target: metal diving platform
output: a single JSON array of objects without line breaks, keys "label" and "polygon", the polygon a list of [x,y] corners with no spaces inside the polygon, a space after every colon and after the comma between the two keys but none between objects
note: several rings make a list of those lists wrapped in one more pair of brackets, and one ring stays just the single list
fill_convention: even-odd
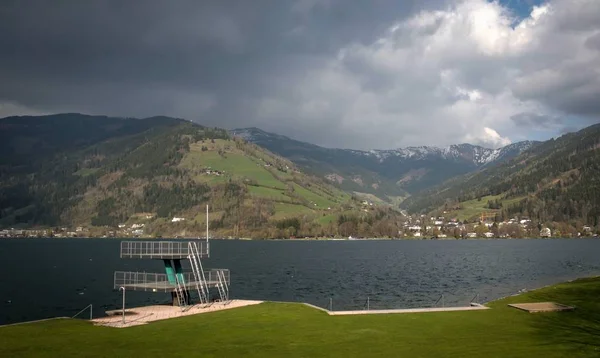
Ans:
[{"label": "metal diving platform", "polygon": [[[229,302],[230,271],[226,269],[204,269],[201,258],[208,258],[210,254],[208,240],[193,240],[189,241],[122,241],[120,247],[120,257],[128,259],[151,259],[163,261],[165,273],[156,273],[125,271],[115,271],[113,285],[115,289],[124,290],[160,292],[170,292],[174,306],[179,306],[183,311],[192,305],[191,292],[197,292],[197,303],[208,305],[211,301],[211,290],[215,288],[221,302]],[[184,272],[181,260],[188,260],[192,272]]]},{"label": "metal diving platform", "polygon": [[[191,297],[190,292],[197,292],[197,302],[208,305],[211,301],[211,289],[216,289],[222,302],[229,302],[230,272],[226,269],[203,269],[202,260],[210,257],[208,217],[208,205],[206,211],[206,240],[176,241],[122,241],[120,245],[120,257],[124,259],[145,259],[162,260],[164,265],[164,273],[132,272],[118,271],[114,272],[114,288],[124,291],[128,289],[140,291],[163,292],[170,292],[173,300],[173,305],[178,306],[183,310],[191,306]],[[188,260],[192,272],[184,272],[181,260]]]}]

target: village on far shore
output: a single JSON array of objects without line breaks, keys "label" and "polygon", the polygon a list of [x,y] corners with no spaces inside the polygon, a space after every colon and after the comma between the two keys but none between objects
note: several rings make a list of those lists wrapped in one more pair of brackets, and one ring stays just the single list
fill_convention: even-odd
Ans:
[{"label": "village on far shore", "polygon": [[[483,219],[473,223],[468,223],[455,218],[447,219],[442,216],[437,217],[424,215],[406,216],[405,222],[397,237],[385,237],[385,239],[487,239],[497,238],[506,239],[531,238],[559,238],[582,237],[599,237],[592,227],[585,225],[577,232],[561,232],[561,223],[553,223],[549,225],[534,224],[531,219],[516,217],[500,222]],[[118,224],[118,228],[102,228],[79,226],[72,228],[68,227],[24,229],[15,228],[0,230],[0,238],[161,238],[145,233],[145,223]],[[330,237],[289,237],[293,239],[378,239],[356,236],[347,238],[337,235]],[[185,222],[185,218],[175,216],[169,220],[172,224]],[[176,236],[172,238],[195,238],[199,236],[191,233],[188,235]],[[151,215],[145,219],[152,219]]]}]

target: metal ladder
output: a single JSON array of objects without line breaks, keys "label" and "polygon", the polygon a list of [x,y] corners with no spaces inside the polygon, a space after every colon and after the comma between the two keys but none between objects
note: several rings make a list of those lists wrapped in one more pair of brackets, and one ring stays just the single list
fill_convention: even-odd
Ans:
[{"label": "metal ladder", "polygon": [[208,287],[203,269],[200,258],[200,254],[196,242],[189,242],[188,245],[189,253],[188,258],[190,261],[197,291],[199,298],[201,304],[209,304],[209,292]]},{"label": "metal ladder", "polygon": [[186,309],[187,305],[187,301],[185,295],[185,291],[181,285],[179,277],[177,275],[175,276],[176,282],[176,287],[175,289],[176,295],[180,309],[183,311]]},{"label": "metal ladder", "polygon": [[221,300],[221,302],[226,303],[224,304],[228,303],[229,299],[229,291],[226,279],[223,270],[218,270],[216,271],[217,279],[217,286]]}]

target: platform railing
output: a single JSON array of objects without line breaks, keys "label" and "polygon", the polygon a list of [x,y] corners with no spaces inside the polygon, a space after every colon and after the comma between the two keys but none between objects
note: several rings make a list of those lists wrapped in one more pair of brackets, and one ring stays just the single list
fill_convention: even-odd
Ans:
[{"label": "platform railing", "polygon": [[[156,259],[185,259],[191,254],[188,246],[188,242],[176,241],[121,241],[120,258]],[[198,252],[202,258],[209,257],[208,242],[199,239],[196,243],[198,248]]]},{"label": "platform railing", "polygon": [[128,289],[146,291],[172,291],[175,286],[169,283],[167,275],[165,274],[142,272],[136,272],[116,271],[114,274],[114,288],[117,289],[120,287],[127,287]]},{"label": "platform railing", "polygon": [[224,281],[225,281],[227,285],[230,285],[230,271],[227,269],[210,269],[206,271],[205,270],[205,275],[207,282],[212,283],[210,282],[215,282],[219,280],[218,276],[220,271],[221,277]]},{"label": "platform railing", "polygon": [[[166,274],[158,273],[123,271],[116,271],[114,274],[114,288],[125,287],[132,290],[147,291],[170,292],[178,286],[174,283],[170,283]],[[223,277],[229,286],[230,282],[230,272],[226,269],[210,269],[205,272],[206,282],[209,287],[215,287],[218,282],[218,272],[222,272],[222,279]],[[190,288],[195,286],[195,279],[192,272],[182,272],[184,286]]]}]

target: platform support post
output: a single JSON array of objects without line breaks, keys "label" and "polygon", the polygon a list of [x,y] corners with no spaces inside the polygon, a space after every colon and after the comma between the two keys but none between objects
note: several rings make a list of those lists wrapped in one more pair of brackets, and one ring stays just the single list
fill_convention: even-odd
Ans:
[{"label": "platform support post", "polygon": [[126,296],[125,291],[126,291],[125,287],[122,286],[118,289],[121,291],[122,289],[123,293],[122,308],[122,323],[125,324],[125,298]]}]

